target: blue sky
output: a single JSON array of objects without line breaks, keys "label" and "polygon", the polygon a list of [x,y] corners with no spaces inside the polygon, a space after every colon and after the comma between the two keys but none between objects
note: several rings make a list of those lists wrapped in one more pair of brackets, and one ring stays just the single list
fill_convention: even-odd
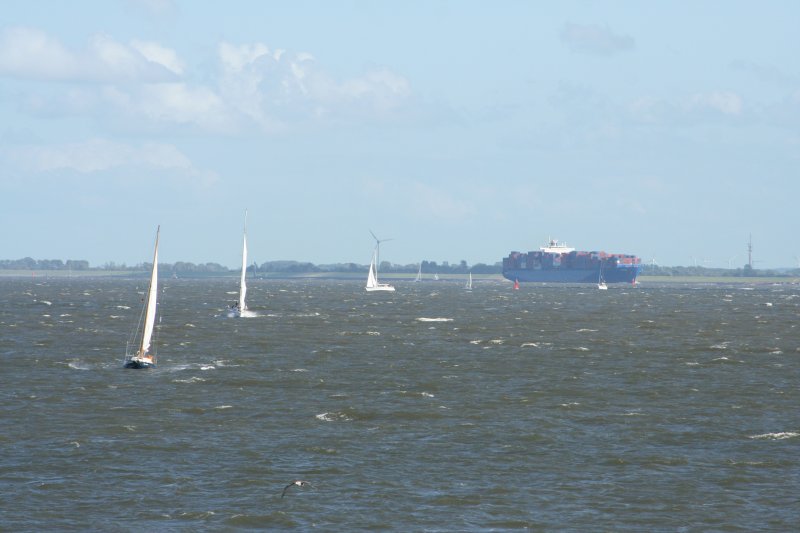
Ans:
[{"label": "blue sky", "polygon": [[797,2],[668,2],[270,1],[187,2],[175,0],[35,1],[4,2],[0,35],[0,258],[87,259],[94,265],[148,261],[156,225],[162,225],[161,261],[238,263],[243,211],[248,208],[249,250],[255,261],[293,259],[323,263],[369,261],[373,242],[368,230],[392,241],[382,246],[382,259],[403,264],[427,260],[495,263],[511,250],[532,251],[552,236],[580,249],[635,254],[663,265],[737,266],[746,262],[746,242],[752,233],[757,269],[799,264],[800,72]]}]

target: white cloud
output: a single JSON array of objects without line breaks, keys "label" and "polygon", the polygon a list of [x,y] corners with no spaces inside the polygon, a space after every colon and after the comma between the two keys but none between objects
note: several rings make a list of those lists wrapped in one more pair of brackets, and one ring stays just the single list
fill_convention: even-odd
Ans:
[{"label": "white cloud", "polygon": [[177,75],[183,75],[185,67],[175,51],[162,46],[158,43],[133,40],[130,45],[148,60],[152,62],[163,66]]},{"label": "white cloud", "polygon": [[225,70],[241,71],[261,57],[269,55],[269,49],[261,43],[257,43],[252,45],[243,45],[237,46],[223,41],[219,46],[219,56]]},{"label": "white cloud", "polygon": [[130,45],[119,43],[109,36],[101,34],[93,36],[85,50],[70,51],[57,40],[41,30],[29,28],[7,28],[0,33],[0,76],[4,75],[23,79],[86,82],[148,82],[173,81],[180,72],[175,69],[181,64],[175,52],[154,43],[144,43],[137,41]]},{"label": "white cloud", "polygon": [[262,43],[239,45],[221,43],[219,47],[221,74],[219,85],[219,96],[237,112],[267,129],[279,127],[288,121],[350,117],[381,116],[405,104],[412,95],[409,81],[387,68],[377,68],[368,71],[361,76],[340,80],[335,79],[307,52],[292,53],[281,49],[272,50]]},{"label": "white cloud", "polygon": [[631,36],[617,34],[607,27],[595,25],[583,25],[568,23],[562,28],[560,35],[561,41],[565,44],[574,52],[606,56],[633,49],[636,45],[634,40]]},{"label": "white cloud", "polygon": [[[216,73],[202,75],[209,83],[189,84],[186,64],[175,51],[157,42],[134,39],[126,44],[104,34],[94,35],[83,49],[72,51],[40,29],[13,28],[0,31],[0,76],[45,82],[21,96],[22,108],[37,115],[52,118],[89,114],[100,120],[111,120],[118,128],[126,122],[137,129],[151,125],[161,128],[171,125],[225,133],[245,131],[253,126],[266,132],[307,123],[378,120],[391,116],[409,102],[413,91],[407,79],[385,67],[371,69],[358,76],[340,79],[333,76],[308,53],[273,49],[260,42],[240,44],[221,42],[217,50]],[[74,82],[56,90],[47,81]]]},{"label": "white cloud", "polygon": [[741,97],[735,93],[731,92],[714,92],[706,94],[696,94],[691,97],[690,104],[693,107],[703,109],[710,109],[726,115],[739,115],[742,113],[743,103]]},{"label": "white cloud", "polygon": [[17,77],[37,79],[65,79],[73,77],[79,69],[78,61],[62,44],[42,31],[28,28],[12,28],[4,30],[0,36],[0,73]]},{"label": "white cloud", "polygon": [[88,141],[49,146],[31,145],[16,147],[14,151],[5,153],[8,158],[27,170],[35,172],[73,171],[83,174],[103,172],[124,167],[176,171],[182,176],[196,178],[205,183],[216,180],[214,173],[196,169],[189,158],[172,144],[147,142],[138,146],[97,138]]},{"label": "white cloud", "polygon": [[225,130],[231,127],[231,119],[228,115],[225,102],[212,90],[201,86],[195,87],[182,83],[146,84],[134,97],[133,112],[139,112],[152,121],[158,123],[171,123],[181,125],[196,125],[204,129],[213,130]]}]

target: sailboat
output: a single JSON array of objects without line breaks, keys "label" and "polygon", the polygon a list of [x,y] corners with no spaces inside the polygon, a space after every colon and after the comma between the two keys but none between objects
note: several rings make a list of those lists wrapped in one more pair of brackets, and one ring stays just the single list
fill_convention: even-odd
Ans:
[{"label": "sailboat", "polygon": [[[144,320],[140,320],[136,330],[127,344],[123,368],[144,369],[156,366],[156,358],[154,350],[151,350],[151,341],[154,330],[157,302],[158,254],[158,248],[160,225],[157,231],[150,283],[145,299],[143,310]],[[131,353],[132,344],[136,351]],[[139,336],[141,327],[141,338]]]},{"label": "sailboat", "polygon": [[418,272],[414,280],[414,282],[421,282],[422,280],[421,263],[420,263]]},{"label": "sailboat", "polygon": [[604,280],[602,273],[602,263],[601,261],[599,269],[598,282],[597,288],[600,290],[606,290],[608,289],[607,285]]},{"label": "sailboat", "polygon": [[230,307],[228,311],[228,317],[240,317],[247,312],[247,307],[245,301],[246,291],[247,251],[247,239],[246,230],[247,210],[245,213],[245,221],[243,233],[242,266],[240,280],[240,285],[239,300]]},{"label": "sailboat", "polygon": [[395,289],[392,285],[384,283],[379,283],[377,269],[379,254],[379,248],[381,241],[370,231],[373,237],[376,241],[376,245],[373,254],[369,269],[367,281],[365,289],[369,292],[378,291],[395,291]]},{"label": "sailboat", "polygon": [[473,286],[472,279],[472,275],[470,271],[469,273],[468,280],[465,286],[465,290],[470,291],[472,291],[472,284]]}]

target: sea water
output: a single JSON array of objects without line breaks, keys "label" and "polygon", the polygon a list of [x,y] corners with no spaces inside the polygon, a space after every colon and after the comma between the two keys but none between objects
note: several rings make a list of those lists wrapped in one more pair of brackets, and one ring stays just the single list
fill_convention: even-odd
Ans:
[{"label": "sea water", "polygon": [[[146,280],[5,278],[0,281],[0,530],[176,531],[281,529],[443,531],[484,530],[632,531],[791,531],[800,524],[800,287],[791,285],[612,285],[607,292],[588,286],[524,284],[515,292],[509,283],[476,281],[473,292],[463,291],[462,282],[396,282],[396,293],[367,293],[360,282],[251,280],[248,293],[249,318],[226,318],[225,308],[234,299],[239,280],[166,280],[159,291],[156,370],[123,370],[125,344],[140,315]],[[311,483],[304,487],[283,488],[296,479]]]}]

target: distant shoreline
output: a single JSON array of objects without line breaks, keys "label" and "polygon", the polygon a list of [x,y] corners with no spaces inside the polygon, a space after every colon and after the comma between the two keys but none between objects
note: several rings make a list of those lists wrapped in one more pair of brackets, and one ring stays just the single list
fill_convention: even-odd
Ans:
[{"label": "distant shoreline", "polygon": [[[638,281],[640,285],[685,283],[690,284],[800,284],[800,277],[786,276],[737,277],[731,276],[656,276],[640,275]],[[0,278],[13,278],[42,280],[55,279],[63,280],[68,279],[109,278],[128,279],[145,278],[149,275],[146,271],[83,270],[70,272],[61,270],[45,271],[17,270],[0,270]],[[261,272],[254,281],[267,280],[364,280],[367,273],[355,272],[299,272],[295,273],[277,272]],[[162,277],[162,281],[182,280],[238,279],[239,273],[234,271],[223,273],[188,273],[175,277]],[[436,281],[429,275],[424,275],[422,283],[427,284],[454,281],[464,282],[467,278],[467,274],[440,274],[440,280]],[[381,274],[381,280],[392,281],[412,281],[417,274],[403,273]],[[473,274],[474,281],[509,282],[499,274]],[[549,283],[550,286],[561,285],[556,283]],[[530,285],[539,285],[537,282]]]}]

